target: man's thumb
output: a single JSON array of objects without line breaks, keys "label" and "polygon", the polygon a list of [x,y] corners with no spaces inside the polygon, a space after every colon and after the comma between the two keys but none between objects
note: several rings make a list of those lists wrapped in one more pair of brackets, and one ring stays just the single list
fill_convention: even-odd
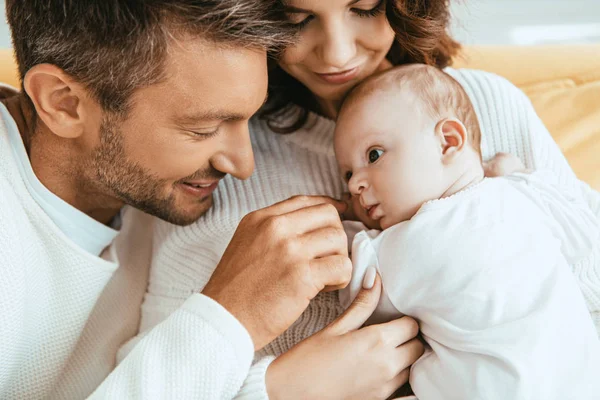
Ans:
[{"label": "man's thumb", "polygon": [[332,335],[342,335],[350,331],[355,330],[361,327],[371,315],[374,311],[379,301],[381,293],[381,280],[379,275],[376,271],[374,267],[369,267],[365,276],[365,281],[369,280],[373,281],[373,273],[375,276],[371,289],[365,289],[365,284],[348,309],[334,321],[330,325],[327,329]]}]

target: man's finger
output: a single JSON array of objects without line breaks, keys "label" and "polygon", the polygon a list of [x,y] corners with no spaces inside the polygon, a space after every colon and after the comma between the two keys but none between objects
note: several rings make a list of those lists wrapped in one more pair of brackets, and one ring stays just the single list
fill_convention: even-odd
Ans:
[{"label": "man's finger", "polygon": [[343,230],[342,222],[339,213],[330,204],[323,203],[311,206],[296,210],[292,212],[281,215],[273,218],[278,218],[287,219],[286,224],[292,228],[295,233],[299,235],[308,233],[327,227]]},{"label": "man's finger", "polygon": [[378,304],[381,293],[381,279],[377,273],[372,289],[362,289],[348,309],[340,316],[329,325],[326,329],[333,335],[341,335],[353,330],[360,328],[373,312]]},{"label": "man's finger", "polygon": [[314,206],[321,204],[332,204],[340,214],[346,211],[347,205],[342,201],[326,196],[303,196],[295,196],[291,198],[274,204],[259,211],[266,217],[290,213],[303,208]]},{"label": "man's finger", "polygon": [[327,227],[312,231],[301,235],[300,239],[303,246],[306,250],[306,254],[313,258],[321,258],[335,255],[348,256],[348,240],[345,232],[340,224],[338,228],[332,227]]},{"label": "man's finger", "polygon": [[314,281],[318,282],[330,291],[337,287],[338,289],[347,286],[351,278],[352,272],[352,262],[347,256],[339,255],[334,255],[332,256],[326,257],[313,260],[310,265]]}]

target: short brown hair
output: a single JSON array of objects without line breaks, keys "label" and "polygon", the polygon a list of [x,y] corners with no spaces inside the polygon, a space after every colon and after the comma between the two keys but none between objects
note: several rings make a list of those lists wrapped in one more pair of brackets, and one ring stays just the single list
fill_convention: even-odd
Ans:
[{"label": "short brown hair", "polygon": [[196,36],[228,45],[275,50],[290,42],[291,34],[288,24],[284,22],[282,8],[276,0],[149,0],[128,1],[118,0],[6,0],[6,14],[12,33],[12,39],[21,81],[29,69],[38,64],[49,63],[57,66],[88,88],[105,111],[126,112],[128,100],[136,89],[157,83],[161,80],[170,38],[186,35]]},{"label": "short brown hair", "polygon": [[[448,0],[386,0],[386,16],[395,34],[395,40],[386,58],[394,65],[417,63],[432,65],[441,68],[451,65],[452,58],[457,54],[460,48],[459,43],[452,39],[449,33],[450,15]],[[309,111],[315,111],[312,106],[314,98],[310,90],[277,66],[273,65],[269,73],[269,101],[259,113],[260,117],[267,120],[274,131],[281,133],[291,133],[304,126],[308,119]],[[280,115],[284,115],[295,104],[302,108],[295,121],[290,126],[282,126],[277,120]]]},{"label": "short brown hair", "polygon": [[475,151],[480,154],[481,131],[477,116],[473,105],[463,87],[452,77],[436,67],[423,64],[410,64],[396,67],[371,77],[352,90],[346,97],[343,103],[343,108],[347,107],[364,97],[379,92],[410,90],[411,94],[418,98],[426,113],[434,120],[441,120],[445,118],[455,118],[461,121],[466,127],[469,141]]}]

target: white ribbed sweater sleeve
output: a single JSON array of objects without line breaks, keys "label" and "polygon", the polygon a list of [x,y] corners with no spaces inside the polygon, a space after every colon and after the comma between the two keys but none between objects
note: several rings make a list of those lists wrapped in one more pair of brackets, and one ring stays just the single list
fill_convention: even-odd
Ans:
[{"label": "white ribbed sweater sleeve", "polygon": [[236,400],[268,400],[268,396],[266,386],[266,373],[269,366],[275,358],[274,356],[266,356],[262,358],[252,366],[248,375],[242,387],[239,392],[235,397]]},{"label": "white ribbed sweater sleeve", "polygon": [[19,376],[23,373],[23,366],[25,357],[23,354],[31,345],[27,329],[30,317],[27,309],[28,297],[25,269],[18,262],[25,253],[27,244],[26,240],[14,240],[15,234],[19,228],[18,224],[4,211],[10,204],[17,204],[18,199],[10,191],[3,189],[9,186],[3,181],[4,177],[0,176],[0,201],[0,268],[2,275],[0,282],[0,343],[0,398],[8,398],[23,388],[18,387]]},{"label": "white ribbed sweater sleeve", "polygon": [[537,195],[529,197],[547,214],[554,236],[561,241],[561,252],[567,261],[569,265],[575,265],[590,257],[594,250],[594,246],[600,241],[600,220],[592,211],[588,203],[580,196],[574,196],[569,192],[565,191],[562,186],[557,184],[553,173],[545,170],[537,170],[531,173],[515,173],[503,178],[513,181],[520,190],[531,191]]},{"label": "white ribbed sweater sleeve", "polygon": [[253,355],[253,343],[247,331],[234,317],[215,301],[200,294],[194,294],[176,311],[160,324],[146,334],[93,394],[90,398],[95,399],[113,398],[118,399],[165,399],[169,398],[194,399],[230,399],[234,397],[247,377]]}]

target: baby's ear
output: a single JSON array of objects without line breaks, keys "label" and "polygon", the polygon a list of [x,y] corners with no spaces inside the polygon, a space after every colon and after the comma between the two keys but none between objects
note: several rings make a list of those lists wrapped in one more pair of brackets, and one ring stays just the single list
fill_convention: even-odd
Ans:
[{"label": "baby's ear", "polygon": [[435,128],[436,134],[440,142],[443,163],[451,163],[456,157],[462,153],[468,143],[468,137],[466,128],[460,121],[454,118],[450,118],[439,121]]}]

